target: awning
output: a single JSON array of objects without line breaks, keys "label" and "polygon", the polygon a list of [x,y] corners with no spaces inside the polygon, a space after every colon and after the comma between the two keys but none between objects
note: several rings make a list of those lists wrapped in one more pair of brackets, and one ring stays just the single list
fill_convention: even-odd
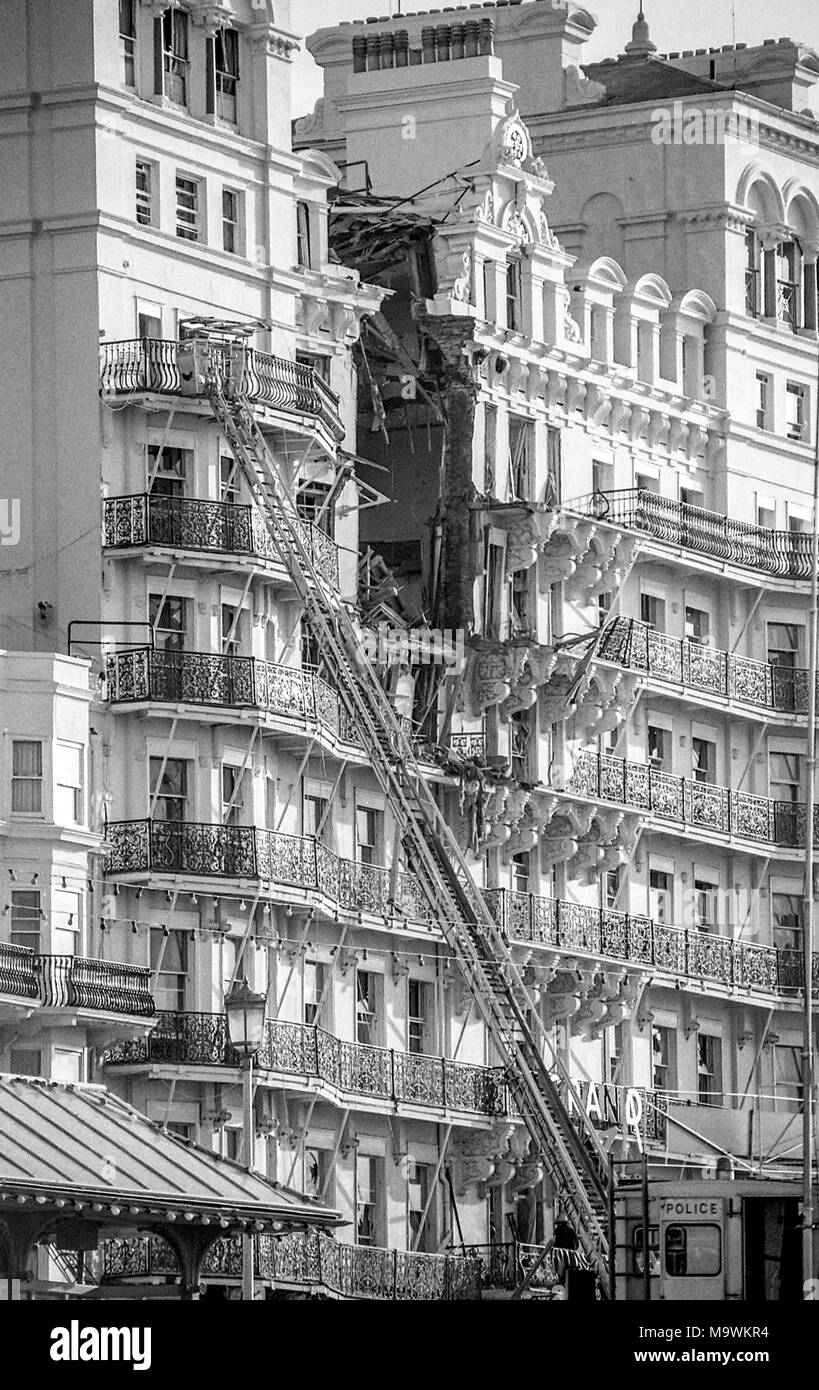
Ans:
[{"label": "awning", "polygon": [[10,1216],[59,1214],[59,1218],[146,1228],[212,1227],[214,1238],[225,1231],[249,1228],[257,1232],[339,1224],[339,1214],[316,1200],[247,1170],[165,1130],[102,1086],[53,1082],[42,1079],[0,1074],[0,1223],[7,1226]]}]

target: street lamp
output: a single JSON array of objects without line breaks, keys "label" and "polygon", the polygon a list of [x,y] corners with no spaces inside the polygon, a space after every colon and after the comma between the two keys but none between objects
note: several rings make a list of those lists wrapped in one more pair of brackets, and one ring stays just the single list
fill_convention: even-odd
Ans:
[{"label": "street lamp", "polygon": [[[225,998],[225,1007],[229,1040],[232,1048],[239,1056],[242,1073],[243,1117],[243,1154],[245,1166],[250,1172],[254,1165],[253,1089],[252,1080],[253,1062],[262,1046],[266,1005],[265,995],[252,992],[245,978],[239,983],[235,981]],[[254,1300],[254,1273],[253,1244],[251,1235],[242,1234],[243,1269],[242,1300]]]}]

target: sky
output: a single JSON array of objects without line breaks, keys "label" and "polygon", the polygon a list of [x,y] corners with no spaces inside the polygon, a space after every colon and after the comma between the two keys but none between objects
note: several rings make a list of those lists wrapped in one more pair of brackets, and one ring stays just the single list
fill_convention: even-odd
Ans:
[{"label": "sky", "polygon": [[[766,38],[789,37],[819,48],[819,0],[780,0],[773,6],[770,0],[681,0],[644,0],[645,13],[651,27],[652,37],[661,52],[716,46],[737,42],[757,43]],[[456,0],[292,0],[291,27],[298,34],[305,35],[320,27],[333,25],[343,20],[437,8]],[[598,28],[586,51],[590,62],[620,53],[630,37],[640,0],[581,0],[599,19]],[[296,58],[294,116],[309,112],[322,92],[322,76],[305,48]]]}]

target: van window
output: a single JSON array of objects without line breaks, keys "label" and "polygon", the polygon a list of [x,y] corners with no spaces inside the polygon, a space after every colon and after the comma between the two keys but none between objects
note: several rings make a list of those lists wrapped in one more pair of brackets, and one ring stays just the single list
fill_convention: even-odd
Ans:
[{"label": "van window", "polygon": [[721,1272],[721,1229],[717,1225],[700,1223],[668,1225],[665,1232],[665,1261],[667,1274],[674,1277],[714,1277]]}]

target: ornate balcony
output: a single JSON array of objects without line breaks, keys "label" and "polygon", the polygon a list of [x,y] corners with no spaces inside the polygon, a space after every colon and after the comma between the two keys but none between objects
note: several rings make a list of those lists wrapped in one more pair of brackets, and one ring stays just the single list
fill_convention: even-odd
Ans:
[{"label": "ornate balcony", "polygon": [[[693,985],[712,984],[731,989],[758,991],[774,996],[801,988],[803,975],[800,952],[735,940],[712,932],[663,925],[643,916],[497,888],[486,893],[488,906],[510,940],[558,948],[571,953],[640,966],[675,980],[689,980]],[[814,982],[819,989],[819,952],[814,958]]]},{"label": "ornate balcony", "polygon": [[169,651],[146,647],[117,652],[107,658],[107,697],[110,703],[134,703],[138,702],[188,704],[226,708],[255,708],[272,715],[322,724],[333,736],[361,746],[359,731],[336,692],[326,682],[309,670],[284,666],[249,657],[181,651]]},{"label": "ornate balcony", "polygon": [[[246,556],[270,563],[280,563],[280,556],[257,510],[248,505],[155,494],[136,494],[105,499],[103,518],[103,545],[118,550],[149,546],[164,547],[204,554]],[[331,538],[309,521],[301,521],[301,537],[321,576],[336,588],[339,581],[338,549]]]},{"label": "ornate balcony", "polygon": [[[513,1242],[460,1246],[459,1250],[467,1259],[479,1261],[481,1289],[512,1292],[519,1287],[541,1257],[544,1247],[535,1243]],[[538,1291],[548,1291],[564,1278],[566,1267],[589,1268],[581,1252],[552,1247],[538,1266],[531,1279],[529,1287],[536,1295]]]},{"label": "ornate balcony", "polygon": [[[455,1255],[418,1253],[342,1243],[320,1232],[293,1232],[279,1237],[254,1236],[256,1277],[282,1289],[325,1291],[342,1297],[410,1301],[455,1301],[475,1299],[480,1295],[480,1261],[468,1253]],[[101,1282],[157,1277],[180,1278],[181,1272],[176,1254],[161,1236],[103,1240],[100,1248]],[[229,1236],[217,1240],[207,1254],[202,1272],[205,1279],[240,1279],[242,1275],[242,1237]]]},{"label": "ornate balcony", "polygon": [[450,738],[450,750],[461,758],[479,765],[485,765],[487,753],[486,733],[482,731],[475,732],[452,734]]},{"label": "ornate balcony", "polygon": [[30,949],[5,942],[0,942],[0,999],[23,1002],[39,999],[38,982],[34,966],[35,959],[34,954]]},{"label": "ornate balcony", "polygon": [[629,489],[604,493],[598,492],[566,504],[568,510],[629,530],[647,534],[655,540],[768,575],[801,580],[810,579],[812,538],[808,533],[772,530],[740,521],[641,489]]},{"label": "ornate balcony", "polygon": [[147,1018],[155,1015],[154,1001],[149,989],[150,969],[135,965],[68,955],[39,955],[34,958],[34,971],[39,987],[39,997],[45,1007],[86,1009],[105,1013]]},{"label": "ornate balcony", "polygon": [[[338,443],[346,434],[340,417],[338,398],[314,368],[248,347],[245,351],[245,368],[241,385],[244,393],[253,404],[296,417],[308,417]],[[175,396],[183,394],[178,362],[178,351],[181,345],[174,341],[155,339],[136,339],[105,343],[101,346],[100,389],[104,396],[133,398],[144,393]],[[209,356],[216,361],[221,351],[227,366],[229,347],[209,344]]]},{"label": "ornate balcony", "polygon": [[[804,847],[806,834],[805,807],[796,803],[778,801],[668,774],[645,764],[629,762],[612,756],[583,752],[578,755],[567,791],[584,798],[615,803],[636,809],[658,819],[689,828],[708,831],[782,848]],[[818,807],[814,819],[814,840],[819,845],[819,811]]]},{"label": "ornate balcony", "polygon": [[46,1008],[85,1009],[103,1013],[145,1018],[155,1017],[155,1006],[149,987],[151,972],[145,967],[72,955],[38,955],[29,949],[0,941],[0,1001],[27,1003],[35,1002]]},{"label": "ornate balcony", "polygon": [[111,823],[106,834],[111,848],[106,870],[110,876],[151,873],[225,878],[262,879],[281,886],[321,893],[337,908],[380,915],[394,913],[419,922],[432,921],[432,912],[415,876],[401,870],[394,879],[388,869],[341,858],[315,839],[248,827],[152,820]]},{"label": "ornate balcony", "polygon": [[[490,1115],[506,1114],[507,1100],[502,1070],[463,1063],[444,1058],[403,1052],[338,1039],[319,1027],[272,1019],[266,1023],[263,1045],[256,1062],[260,1069],[318,1080],[349,1096],[366,1096],[389,1102]],[[162,1013],[151,1036],[113,1046],[106,1054],[106,1065],[165,1063],[196,1066],[235,1066],[239,1064],[230,1047],[225,1016],[216,1014]]]},{"label": "ornate balcony", "polygon": [[808,705],[809,672],[765,663],[727,653],[694,642],[672,638],[635,619],[621,618],[611,623],[603,632],[597,654],[599,658],[629,669],[645,672],[654,680],[667,681],[690,690],[723,697],[763,709],[787,713],[806,713]]}]

